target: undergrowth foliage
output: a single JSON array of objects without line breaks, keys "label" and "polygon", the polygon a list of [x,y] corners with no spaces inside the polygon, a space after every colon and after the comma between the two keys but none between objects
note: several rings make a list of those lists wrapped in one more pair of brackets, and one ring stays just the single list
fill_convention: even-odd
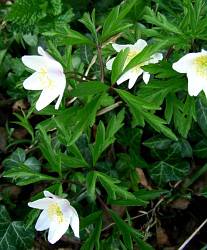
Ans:
[{"label": "undergrowth foliage", "polygon": [[[3,118],[1,126],[5,126],[6,144],[0,142],[0,147],[2,160],[0,220],[0,249],[31,249],[35,244],[37,237],[44,240],[44,233],[36,234],[33,228],[40,212],[27,206],[28,202],[43,198],[43,191],[47,190],[63,198],[68,199],[79,215],[80,223],[80,239],[75,238],[70,227],[65,236],[57,244],[66,243],[75,245],[76,249],[87,250],[98,249],[157,249],[154,240],[155,227],[161,223],[155,216],[158,207],[165,206],[176,199],[185,197],[190,200],[192,195],[207,196],[205,186],[195,192],[192,185],[206,172],[207,146],[207,100],[203,91],[196,97],[188,95],[188,81],[185,74],[181,74],[172,69],[172,64],[188,53],[207,49],[207,4],[205,0],[177,0],[169,1],[159,0],[94,1],[93,7],[89,1],[84,1],[79,8],[79,1],[53,0],[18,0],[0,4],[0,78],[1,94],[0,107],[6,108],[13,103],[13,115],[7,111],[3,111],[8,118]],[[26,91],[21,83],[34,72],[22,65],[21,58],[24,54],[37,55],[37,46],[42,46],[52,57],[62,65],[67,81],[63,99],[57,111],[52,104],[39,111],[34,108],[40,93],[39,91]],[[117,80],[129,70],[133,69],[138,65],[152,76],[146,85],[140,76],[131,90],[127,89],[127,82],[117,85]],[[135,44],[138,39],[145,39],[149,44],[128,62],[129,48],[116,52],[111,43],[126,44]],[[156,53],[162,53],[164,58],[156,63],[143,64]],[[106,63],[116,55],[111,71],[107,70]],[[180,245],[184,239],[177,238],[176,246]],[[22,132],[17,136],[13,135],[17,130]],[[137,222],[141,214],[144,221]],[[13,188],[17,194],[12,194]]]}]

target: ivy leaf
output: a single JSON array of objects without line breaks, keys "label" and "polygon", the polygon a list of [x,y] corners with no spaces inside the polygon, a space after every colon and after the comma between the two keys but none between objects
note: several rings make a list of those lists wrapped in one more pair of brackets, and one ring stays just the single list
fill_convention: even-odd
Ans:
[{"label": "ivy leaf", "polygon": [[20,165],[25,162],[26,156],[25,151],[21,148],[17,148],[10,156],[3,161],[3,165],[5,169],[10,169],[14,167],[18,167]]},{"label": "ivy leaf", "polygon": [[179,180],[188,174],[189,170],[190,167],[188,162],[184,161],[180,161],[180,162],[175,164],[169,163],[162,161],[155,163],[149,171],[152,178],[157,184],[157,185],[161,186],[166,183],[170,181],[177,181]]},{"label": "ivy leaf", "polygon": [[4,206],[0,206],[0,222],[1,220],[0,227],[0,243],[1,249],[8,250],[15,250],[19,249],[24,250],[31,249],[33,241],[34,235],[34,230],[30,228],[28,229],[27,230],[23,222],[19,221],[14,221],[12,222],[9,215]]},{"label": "ivy leaf", "polygon": [[205,101],[200,98],[198,98],[196,103],[196,107],[197,121],[204,134],[207,136],[207,105],[206,101]]}]

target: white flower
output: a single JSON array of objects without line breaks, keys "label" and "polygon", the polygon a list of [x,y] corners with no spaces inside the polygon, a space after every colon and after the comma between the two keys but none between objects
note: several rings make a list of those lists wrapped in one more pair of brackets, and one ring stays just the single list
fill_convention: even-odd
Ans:
[{"label": "white flower", "polygon": [[25,56],[22,57],[22,62],[28,67],[35,71],[30,77],[26,79],[23,83],[24,88],[28,90],[42,90],[41,94],[36,104],[36,108],[38,111],[44,108],[48,105],[54,100],[58,97],[55,107],[55,109],[58,109],[61,102],[66,84],[66,79],[64,74],[62,65],[54,59],[46,52],[40,47],[38,47],[38,51],[39,55]]},{"label": "white flower", "polygon": [[[125,73],[116,81],[118,85],[125,81],[129,79],[128,88],[131,89],[134,85],[138,77],[143,73],[143,80],[146,84],[148,83],[150,78],[150,74],[142,69],[141,70],[141,66],[158,63],[159,61],[163,59],[163,57],[161,53],[154,53],[149,60],[142,63],[136,66]],[[113,48],[118,52],[119,52],[124,49],[129,48],[129,51],[124,67],[137,55],[147,46],[147,42],[143,39],[139,39],[136,43],[132,45],[132,44],[121,45],[117,44],[116,43],[112,44]],[[115,57],[111,59],[106,63],[106,65],[107,69],[112,70],[112,65],[115,59]]]},{"label": "white flower", "polygon": [[206,96],[207,96],[207,51],[203,50],[201,52],[195,53],[191,53],[187,54],[180,59],[172,65],[173,69],[178,72],[181,73],[185,73],[187,74],[188,82],[188,92],[190,96],[197,96],[202,90],[204,91]]},{"label": "white flower", "polygon": [[40,199],[33,202],[29,202],[27,206],[34,208],[41,209],[43,210],[40,215],[36,223],[35,228],[38,231],[42,231],[48,229],[49,229],[48,237],[48,241],[52,244],[53,244],[58,241],[67,230],[70,224],[75,236],[79,238],[79,218],[77,213],[75,209],[71,206],[69,201],[67,199],[63,199],[55,195],[54,195],[48,191],[44,191],[45,198]]}]

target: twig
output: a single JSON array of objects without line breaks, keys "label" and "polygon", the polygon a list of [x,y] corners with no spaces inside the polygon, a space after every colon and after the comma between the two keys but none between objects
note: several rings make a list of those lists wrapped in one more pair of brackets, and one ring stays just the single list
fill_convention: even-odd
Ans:
[{"label": "twig", "polygon": [[203,222],[190,236],[179,248],[178,250],[183,250],[187,245],[194,237],[201,229],[207,222],[207,217]]},{"label": "twig", "polygon": [[100,81],[103,82],[104,82],[104,67],[102,57],[102,49],[100,45],[98,43],[97,45],[98,59],[100,67],[100,75],[101,73],[100,77]]},{"label": "twig", "polygon": [[105,108],[104,108],[98,112],[97,111],[97,116],[103,115],[104,114],[116,108],[122,104],[122,101],[118,101],[118,102]]}]

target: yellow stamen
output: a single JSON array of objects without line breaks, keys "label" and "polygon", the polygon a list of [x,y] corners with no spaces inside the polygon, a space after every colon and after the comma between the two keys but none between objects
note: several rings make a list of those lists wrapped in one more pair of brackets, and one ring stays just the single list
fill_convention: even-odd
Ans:
[{"label": "yellow stamen", "polygon": [[52,203],[54,204],[50,204],[48,207],[48,215],[51,220],[55,217],[54,216],[57,218],[58,222],[58,223],[62,223],[64,219],[63,213],[62,213],[61,209],[57,203]]},{"label": "yellow stamen", "polygon": [[39,72],[39,79],[44,89],[45,88],[52,88],[53,86],[54,81],[49,78],[48,75],[47,69],[42,67]]},{"label": "yellow stamen", "polygon": [[207,79],[207,55],[202,55],[198,57],[197,57],[194,62],[196,66],[196,70],[199,75],[203,77],[206,77]]}]

